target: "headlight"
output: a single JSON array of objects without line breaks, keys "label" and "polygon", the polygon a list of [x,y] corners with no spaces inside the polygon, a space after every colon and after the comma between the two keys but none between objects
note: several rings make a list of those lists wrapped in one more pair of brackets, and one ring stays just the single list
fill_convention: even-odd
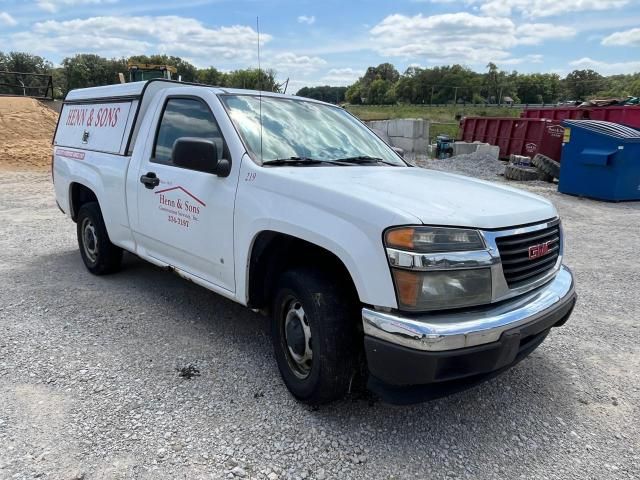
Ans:
[{"label": "headlight", "polygon": [[385,235],[385,245],[395,284],[399,308],[403,310],[416,311],[438,310],[465,307],[490,303],[492,299],[492,283],[491,266],[494,260],[487,250],[483,239],[478,231],[470,229],[420,226],[395,228],[387,231]]},{"label": "headlight", "polygon": [[469,229],[434,227],[402,227],[386,231],[385,239],[386,246],[399,249],[423,253],[449,252],[456,251],[471,251],[484,249],[485,245],[478,231]]},{"label": "headlight", "polygon": [[455,308],[490,303],[492,291],[491,272],[489,268],[476,269],[418,272],[406,270],[392,269],[397,291],[399,305],[402,310],[420,311]]}]

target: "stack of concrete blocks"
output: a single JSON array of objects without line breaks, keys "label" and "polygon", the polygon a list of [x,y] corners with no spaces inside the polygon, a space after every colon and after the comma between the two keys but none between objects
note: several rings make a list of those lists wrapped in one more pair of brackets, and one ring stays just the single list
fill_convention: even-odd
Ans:
[{"label": "stack of concrete blocks", "polygon": [[403,149],[406,153],[422,154],[426,154],[429,142],[429,121],[422,119],[395,119],[391,120],[372,121],[368,122],[369,127],[392,146]]},{"label": "stack of concrete blocks", "polygon": [[460,141],[455,141],[453,148],[453,156],[476,153],[488,155],[493,157],[497,160],[499,158],[500,150],[499,146],[492,145],[485,143],[476,142],[472,143]]}]

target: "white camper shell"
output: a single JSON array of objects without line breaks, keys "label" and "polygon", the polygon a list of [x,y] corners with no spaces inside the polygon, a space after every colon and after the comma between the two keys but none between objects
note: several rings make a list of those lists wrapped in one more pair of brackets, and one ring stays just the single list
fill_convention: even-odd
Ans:
[{"label": "white camper shell", "polygon": [[60,115],[60,119],[54,138],[54,146],[78,148],[82,150],[125,155],[130,155],[134,146],[139,124],[134,127],[138,118],[143,118],[155,94],[162,89],[177,87],[175,82],[157,80],[152,82],[138,82],[89,88],[70,91],[65,100]]}]

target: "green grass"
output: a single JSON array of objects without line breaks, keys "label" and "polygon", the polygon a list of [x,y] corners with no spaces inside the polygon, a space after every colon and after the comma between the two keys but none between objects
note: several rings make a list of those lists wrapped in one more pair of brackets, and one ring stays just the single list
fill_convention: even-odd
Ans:
[{"label": "green grass", "polygon": [[457,122],[456,116],[460,117],[520,117],[521,108],[503,107],[486,107],[470,105],[464,105],[440,107],[433,107],[417,105],[347,105],[345,108],[362,120],[387,120],[393,118],[425,118],[434,122]]},{"label": "green grass", "polygon": [[382,120],[398,118],[423,118],[431,120],[432,122],[449,123],[457,122],[459,118],[466,116],[493,116],[518,117],[521,112],[521,108],[501,107],[488,107],[468,105],[466,106],[461,105],[455,106],[433,107],[417,105],[347,105],[346,109],[364,121],[375,120]]},{"label": "green grass", "polygon": [[448,135],[453,138],[458,138],[459,127],[459,123],[442,123],[432,122],[430,125],[429,132],[430,140],[434,142],[438,135],[444,134]]},{"label": "green grass", "polygon": [[346,109],[364,121],[393,119],[398,118],[422,118],[430,120],[430,139],[434,142],[437,135],[446,134],[457,139],[459,120],[463,117],[477,116],[498,117],[519,117],[522,109],[509,107],[488,107],[468,105],[429,107],[431,106],[411,105],[347,105]]}]

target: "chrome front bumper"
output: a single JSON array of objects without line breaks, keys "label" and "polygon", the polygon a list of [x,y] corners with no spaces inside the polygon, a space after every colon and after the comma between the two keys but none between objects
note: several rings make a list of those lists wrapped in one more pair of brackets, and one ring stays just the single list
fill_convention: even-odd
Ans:
[{"label": "chrome front bumper", "polygon": [[552,281],[535,290],[499,304],[460,312],[432,313],[414,316],[404,315],[400,313],[387,313],[366,308],[362,310],[363,325],[365,334],[397,345],[423,351],[438,352],[459,349],[487,344],[498,341],[505,331],[546,319],[556,311],[564,307],[575,299],[573,276],[567,267],[562,266]]}]

